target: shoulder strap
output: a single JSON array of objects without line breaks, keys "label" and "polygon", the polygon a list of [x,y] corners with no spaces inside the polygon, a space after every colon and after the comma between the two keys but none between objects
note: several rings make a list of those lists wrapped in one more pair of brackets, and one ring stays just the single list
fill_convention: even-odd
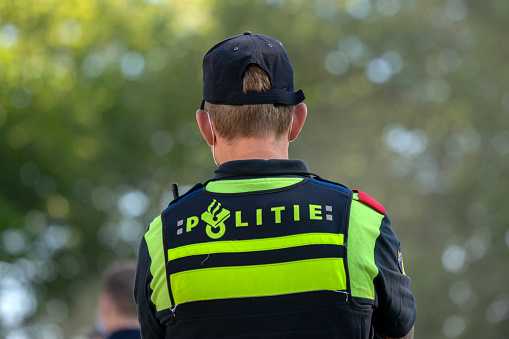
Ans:
[{"label": "shoulder strap", "polygon": [[353,192],[357,193],[359,198],[358,201],[368,206],[379,213],[385,216],[386,212],[386,211],[382,204],[369,195],[359,190],[353,190]]}]

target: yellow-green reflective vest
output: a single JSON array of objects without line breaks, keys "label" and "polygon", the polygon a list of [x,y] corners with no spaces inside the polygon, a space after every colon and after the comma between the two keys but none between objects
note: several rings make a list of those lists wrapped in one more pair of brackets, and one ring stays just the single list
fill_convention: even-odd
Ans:
[{"label": "yellow-green reflective vest", "polygon": [[[191,192],[172,203],[155,222],[161,222],[162,238],[151,240],[164,247],[167,291],[161,290],[160,275],[153,284],[157,311],[169,307],[172,311],[172,319],[168,324],[171,337],[194,337],[219,338],[251,333],[253,338],[268,337],[321,337],[368,338],[373,307],[360,305],[354,301],[354,296],[374,303],[373,280],[377,273],[373,260],[362,258],[352,261],[361,263],[369,269],[354,268],[355,280],[352,285],[347,257],[348,228],[353,195],[347,188],[317,179],[316,178],[270,178],[239,180],[230,180],[224,185],[215,181],[205,188],[196,186]],[[252,186],[268,188],[263,190],[249,188]],[[357,294],[352,296],[352,286]],[[152,245],[147,241],[149,252]]]}]

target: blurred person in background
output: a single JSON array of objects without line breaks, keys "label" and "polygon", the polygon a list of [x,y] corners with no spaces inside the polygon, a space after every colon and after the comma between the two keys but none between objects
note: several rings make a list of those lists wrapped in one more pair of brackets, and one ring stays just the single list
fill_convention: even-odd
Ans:
[{"label": "blurred person in background", "polygon": [[400,245],[383,206],[367,194],[321,178],[311,173],[302,160],[288,160],[288,146],[300,133],[307,115],[303,92],[294,88],[293,69],[283,45],[275,38],[246,32],[218,43],[207,52],[203,61],[203,102],[196,114],[198,125],[218,167],[213,178],[175,199],[150,225],[140,245],[135,288],[135,296],[143,338],[412,338],[416,312],[415,300],[410,288],[410,278],[405,275]]},{"label": "blurred person in background", "polygon": [[103,273],[101,281],[101,293],[99,298],[98,315],[98,319],[95,330],[88,337],[92,339],[141,339],[136,307],[133,296],[134,284],[136,269],[136,263],[132,261],[117,261],[109,265]]}]

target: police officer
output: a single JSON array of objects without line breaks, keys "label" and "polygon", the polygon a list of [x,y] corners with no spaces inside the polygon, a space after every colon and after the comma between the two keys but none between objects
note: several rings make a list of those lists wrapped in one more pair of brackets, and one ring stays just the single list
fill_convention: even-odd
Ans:
[{"label": "police officer", "polygon": [[367,194],[321,178],[311,173],[301,160],[288,160],[288,146],[300,133],[307,115],[303,92],[294,88],[292,67],[283,45],[275,38],[246,32],[215,44],[203,58],[203,103],[196,115],[199,128],[218,166],[214,177],[174,200],[150,225],[141,243],[139,251],[135,295],[143,338],[373,338],[412,338],[416,312],[414,297],[409,288],[410,280],[404,272],[399,242],[392,229],[384,207]]}]

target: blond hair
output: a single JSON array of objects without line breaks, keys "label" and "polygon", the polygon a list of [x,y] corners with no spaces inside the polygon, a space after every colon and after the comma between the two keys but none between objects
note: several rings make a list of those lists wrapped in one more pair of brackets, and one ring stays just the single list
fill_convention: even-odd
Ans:
[{"label": "blond hair", "polygon": [[[212,104],[205,102],[205,110],[209,112],[210,118],[214,124],[215,132],[227,140],[231,141],[238,137],[273,137],[278,139],[287,133],[291,121],[294,105],[272,104],[240,105],[232,105]],[[243,89],[244,93],[249,91],[260,92],[271,88],[270,80],[266,72],[259,66],[255,64],[250,64],[246,69],[243,76]]]}]

